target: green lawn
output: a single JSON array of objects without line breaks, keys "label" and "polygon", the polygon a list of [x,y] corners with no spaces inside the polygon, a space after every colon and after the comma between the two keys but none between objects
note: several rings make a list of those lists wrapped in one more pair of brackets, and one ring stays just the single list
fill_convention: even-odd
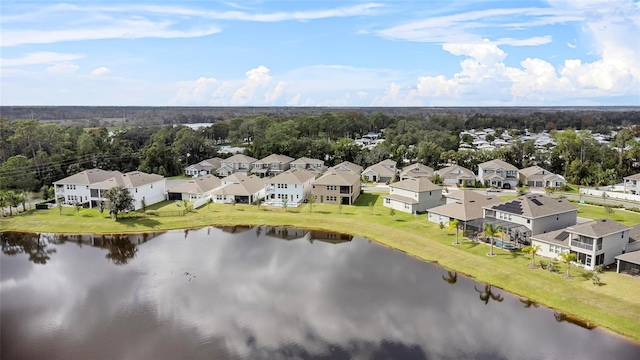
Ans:
[{"label": "green lawn", "polygon": [[[452,246],[455,235],[426,220],[426,215],[412,215],[398,211],[392,216],[389,208],[382,206],[382,193],[364,193],[353,206],[342,206],[314,204],[310,213],[308,204],[295,208],[267,208],[263,206],[209,204],[185,216],[167,217],[143,216],[136,214],[116,222],[94,209],[82,209],[77,216],[73,208],[64,208],[61,216],[57,209],[29,211],[21,215],[0,219],[0,228],[7,230],[41,232],[85,233],[110,233],[156,231],[169,229],[192,228],[214,225],[226,226],[243,225],[253,226],[258,225],[284,226],[342,232],[364,237],[424,260],[437,263],[445,268],[459,272],[566,313],[617,332],[640,342],[640,280],[609,272],[600,275],[603,286],[595,286],[590,279],[591,273],[572,267],[573,278],[565,279],[559,274],[550,273],[541,269],[528,269],[530,257],[519,253],[511,253],[496,249],[497,257],[487,257],[488,245],[464,240],[462,246]],[[580,216],[597,218],[603,217],[598,208],[580,205]],[[640,222],[640,215],[633,213],[623,219],[623,210],[616,210],[613,216],[617,220],[617,215],[625,223]]]},{"label": "green lawn", "polygon": [[578,207],[578,216],[591,219],[597,219],[604,218],[611,219],[617,221],[626,225],[634,225],[640,223],[640,213],[629,211],[622,209],[613,209],[613,214],[609,215],[606,211],[604,207],[584,204],[576,204]]}]

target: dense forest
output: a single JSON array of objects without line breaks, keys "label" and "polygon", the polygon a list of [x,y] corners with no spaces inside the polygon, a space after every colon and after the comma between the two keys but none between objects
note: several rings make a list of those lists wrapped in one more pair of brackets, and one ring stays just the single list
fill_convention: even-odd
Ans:
[{"label": "dense forest", "polygon": [[[475,171],[479,163],[498,157],[521,168],[537,164],[567,177],[568,182],[586,185],[601,185],[611,183],[640,170],[640,143],[633,139],[639,135],[640,111],[584,111],[569,112],[531,112],[527,114],[464,114],[460,113],[392,116],[381,112],[364,113],[356,111],[327,112],[316,115],[295,116],[259,115],[215,121],[212,126],[194,130],[182,125],[98,127],[67,126],[35,119],[0,119],[0,190],[38,191],[51,185],[53,181],[89,168],[125,171],[137,170],[169,176],[181,174],[187,165],[216,156],[219,145],[232,144],[246,147],[245,153],[256,158],[261,158],[273,153],[284,154],[295,158],[303,156],[325,159],[329,166],[345,160],[367,166],[391,157],[400,164],[418,162],[437,168],[449,163],[456,163]],[[497,138],[507,133],[517,136],[527,129],[532,132],[549,131],[558,145],[538,149],[532,141],[515,141],[494,151],[457,151],[461,142],[460,131],[479,128],[494,127]],[[370,132],[383,134],[385,142],[372,149],[361,148],[354,140]],[[610,139],[611,145],[597,143],[587,130],[608,134],[615,129],[623,129]]]}]

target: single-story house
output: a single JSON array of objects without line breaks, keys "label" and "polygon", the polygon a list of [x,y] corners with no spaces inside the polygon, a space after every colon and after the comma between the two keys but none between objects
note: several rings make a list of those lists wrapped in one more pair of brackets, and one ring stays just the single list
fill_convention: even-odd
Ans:
[{"label": "single-story house", "polygon": [[220,179],[213,175],[209,174],[196,177],[194,179],[182,182],[167,189],[167,200],[178,200],[193,201],[208,195],[212,191],[223,185]]},{"label": "single-story house", "polygon": [[365,169],[362,173],[362,177],[366,180],[378,183],[387,183],[393,180],[396,174],[397,169],[396,168],[397,163],[394,160],[386,159]]},{"label": "single-story house", "polygon": [[264,180],[254,175],[249,176],[238,174],[232,174],[231,176],[221,179],[222,185],[211,193],[212,196],[211,201],[217,203],[232,203],[251,204],[259,199],[264,198]]},{"label": "single-story house", "polygon": [[561,187],[566,185],[566,180],[560,175],[552,173],[539,166],[532,166],[520,170],[519,172],[520,182],[525,185],[529,186],[531,188],[542,188],[546,187],[555,188]]},{"label": "single-story house", "polygon": [[428,221],[436,223],[441,223],[448,226],[450,220],[457,219],[461,228],[466,230],[466,223],[473,220],[482,219],[484,214],[483,207],[492,205],[501,202],[501,199],[494,195],[484,195],[472,190],[461,190],[455,191],[445,195],[446,204],[429,209],[428,217]]},{"label": "single-story house", "polygon": [[414,163],[403,168],[399,175],[400,181],[405,180],[411,178],[417,178],[424,177],[429,179],[434,173],[434,169],[430,167],[420,163]]}]

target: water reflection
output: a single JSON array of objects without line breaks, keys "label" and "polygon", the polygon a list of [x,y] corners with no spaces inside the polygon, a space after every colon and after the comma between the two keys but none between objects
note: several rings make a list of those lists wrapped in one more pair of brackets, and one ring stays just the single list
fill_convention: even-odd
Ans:
[{"label": "water reflection", "polygon": [[538,308],[540,305],[537,303],[529,299],[520,297],[519,301],[523,304],[524,304],[524,308],[532,308],[530,307]]},{"label": "water reflection", "polygon": [[29,261],[38,264],[46,264],[49,259],[51,254],[55,253],[57,249],[48,248],[48,244],[45,238],[42,234],[7,233],[0,233],[0,238],[2,253],[11,256],[19,254],[27,254]]},{"label": "water reflection", "polygon": [[[338,234],[277,229],[237,228],[191,230],[185,235],[183,231],[136,237],[66,237],[46,241],[48,247],[57,250],[45,266],[36,266],[25,257],[1,255],[0,328],[0,358],[110,358],[160,359],[189,358],[339,358],[387,359],[464,358],[601,358],[636,359],[640,347],[597,329],[586,331],[572,324],[569,319],[543,307],[524,310],[520,299],[452,272],[443,273],[442,269],[359,239],[343,238]],[[111,253],[122,255],[127,264],[117,266],[104,258]]]}]

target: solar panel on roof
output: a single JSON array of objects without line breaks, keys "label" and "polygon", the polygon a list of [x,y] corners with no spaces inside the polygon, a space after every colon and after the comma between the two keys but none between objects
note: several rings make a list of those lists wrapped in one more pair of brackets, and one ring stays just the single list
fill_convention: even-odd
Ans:
[{"label": "solar panel on roof", "polygon": [[542,206],[542,204],[539,200],[534,198],[535,199],[531,199],[531,202],[537,205],[538,206]]},{"label": "solar panel on roof", "polygon": [[561,233],[557,235],[554,239],[560,241],[564,241],[569,235],[569,233],[565,231],[562,231]]}]

